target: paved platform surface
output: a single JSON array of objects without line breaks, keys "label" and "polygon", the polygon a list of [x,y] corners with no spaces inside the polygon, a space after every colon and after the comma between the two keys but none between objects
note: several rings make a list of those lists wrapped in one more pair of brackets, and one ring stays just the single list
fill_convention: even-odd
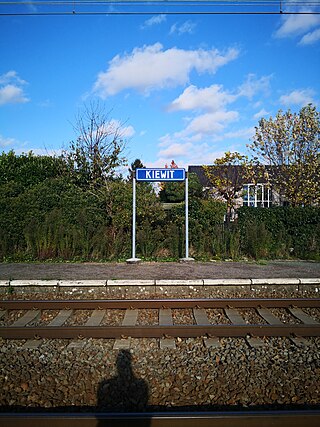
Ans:
[{"label": "paved platform surface", "polygon": [[152,262],[143,262],[137,265],[129,265],[125,263],[0,263],[0,280],[51,280],[82,280],[86,279],[97,280],[128,279],[138,280],[149,279],[202,279],[267,278],[320,278],[320,262],[294,261],[270,261],[265,263],[243,262],[202,262],[184,263],[172,262],[168,263]]}]

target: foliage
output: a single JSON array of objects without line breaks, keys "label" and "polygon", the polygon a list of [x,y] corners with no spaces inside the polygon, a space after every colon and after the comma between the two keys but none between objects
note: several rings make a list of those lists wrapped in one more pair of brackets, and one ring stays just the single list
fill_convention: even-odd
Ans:
[{"label": "foliage", "polygon": [[94,197],[68,182],[65,178],[55,178],[36,185],[15,197],[0,197],[0,223],[1,235],[0,255],[4,256],[8,253],[23,253],[35,259],[41,259],[61,257],[69,259],[77,255],[91,257],[91,251],[87,248],[87,243],[103,222],[103,211]]},{"label": "foliage", "polygon": [[287,258],[290,256],[306,259],[320,259],[320,207],[287,207],[257,208],[243,207],[239,209],[239,217],[238,222],[241,235],[241,246],[243,253],[247,254],[255,258]]},{"label": "foliage", "polygon": [[[161,189],[159,195],[161,201],[167,203],[177,203],[181,202],[185,200],[185,182],[166,182],[161,184]],[[193,173],[188,173],[188,189],[189,199],[194,197],[198,198],[202,198],[203,194],[202,191],[202,187],[199,181],[197,174]]]},{"label": "foliage", "polygon": [[248,157],[242,155],[237,152],[226,152],[224,156],[215,160],[214,164],[211,166],[203,166],[205,173],[213,188],[212,192],[212,196],[216,197],[225,201],[227,205],[227,222],[230,222],[231,209],[235,206],[236,200],[240,195],[243,188],[243,181],[246,175]]},{"label": "foliage", "polygon": [[84,189],[90,186],[94,188],[99,188],[107,181],[116,177],[116,169],[126,164],[126,160],[123,155],[125,144],[123,127],[124,123],[118,123],[117,121],[110,119],[110,112],[106,113],[105,108],[98,103],[92,103],[88,106],[85,106],[83,111],[79,113],[74,128],[77,135],[76,141],[71,141],[68,149],[63,152],[62,157],[68,166],[69,171],[75,183]]},{"label": "foliage", "polygon": [[[7,153],[3,152],[0,156],[0,186],[6,191],[12,191],[15,193],[22,191],[24,189],[44,181],[49,178],[54,178],[60,176],[66,168],[62,160],[56,157],[50,156],[37,156],[31,151],[17,156],[12,150]],[[3,187],[7,184],[7,187]]]},{"label": "foliage", "polygon": [[132,162],[130,167],[128,168],[129,176],[129,180],[132,180],[133,178],[133,173],[136,169],[145,168],[145,167],[141,161],[140,159],[135,159],[134,162]]},{"label": "foliage", "polygon": [[298,114],[289,111],[285,112],[279,111],[274,119],[267,120],[262,118],[256,128],[252,143],[248,146],[254,154],[254,163],[263,168],[270,184],[293,206],[304,205],[311,205],[320,202],[320,168],[319,164],[320,152],[320,113],[311,104],[302,108]]},{"label": "foliage", "polygon": [[188,173],[188,191],[189,197],[190,199],[194,198],[198,198],[199,199],[203,198],[203,189],[198,177],[199,176],[195,173]]},{"label": "foliage", "polygon": [[185,183],[183,182],[167,182],[161,184],[161,188],[159,194],[160,200],[165,203],[177,203],[181,202],[185,200]]},{"label": "foliage", "polygon": [[[110,181],[103,188],[95,190],[83,190],[64,177],[49,179],[18,194],[13,191],[0,191],[0,259],[11,257],[18,259],[114,259],[129,257],[131,249],[132,197],[132,183],[125,181]],[[137,186],[137,222],[138,232],[144,228],[145,224],[149,224],[152,237],[165,215],[156,196],[151,187]],[[145,253],[150,253],[149,248]]]},{"label": "foliage", "polygon": [[[203,256],[206,253],[210,253],[210,249],[212,237],[215,234],[216,226],[223,224],[224,215],[226,211],[225,204],[211,199],[207,200],[203,200],[194,198],[189,202],[189,239],[191,243],[193,252]],[[178,230],[179,241],[174,246],[178,252],[180,257],[184,256],[185,248],[184,242],[185,234],[185,208],[183,204],[182,206],[175,207],[168,212],[168,222],[174,224]]]}]

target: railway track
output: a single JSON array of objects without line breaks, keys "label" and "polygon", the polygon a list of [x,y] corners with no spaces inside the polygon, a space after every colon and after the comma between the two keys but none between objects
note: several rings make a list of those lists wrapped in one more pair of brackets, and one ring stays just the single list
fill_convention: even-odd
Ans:
[{"label": "railway track", "polygon": [[306,427],[318,427],[320,418],[320,411],[314,410],[296,410],[294,411],[257,411],[235,412],[209,412],[195,413],[189,412],[171,413],[103,414],[99,413],[93,414],[34,414],[30,413],[16,414],[0,414],[0,425],[8,427],[41,427],[45,424],[48,427],[92,427],[115,426],[164,427],[192,427],[196,425],[199,427],[257,427],[255,426],[264,427]]},{"label": "railway track", "polygon": [[[243,337],[251,340],[250,345],[262,344],[258,337],[289,337],[299,344],[307,342],[302,337],[320,337],[320,299],[295,298],[291,299],[257,299],[247,299],[229,298],[227,299],[161,299],[83,300],[8,300],[0,302],[0,336],[4,339],[21,339],[48,338],[52,339],[103,338],[125,339],[129,337],[136,338],[163,338],[171,340],[175,338],[206,337],[212,338],[208,343],[214,344],[213,338],[224,337]],[[153,312],[154,324],[141,324],[138,317],[149,310]],[[120,324],[107,325],[104,321],[107,311],[109,319],[113,318],[113,312],[121,315]],[[86,311],[86,315],[81,324],[75,324],[71,321],[81,311]],[[188,312],[188,322],[179,323],[179,311]],[[54,313],[49,322],[42,319],[44,313]],[[219,311],[219,322],[212,320],[212,312]],[[248,313],[256,321],[253,323],[245,317]],[[314,310],[318,316],[308,315],[308,310]]]},{"label": "railway track", "polygon": [[[249,346],[254,347],[268,345],[268,340],[263,337],[287,337],[297,345],[306,344],[313,341],[307,337],[320,337],[320,299],[295,298],[291,299],[263,298],[265,299],[223,298],[219,299],[175,299],[67,300],[10,300],[0,301],[0,336],[4,339],[21,339],[27,341],[22,345],[33,349],[45,341],[38,338],[60,339],[68,339],[67,345],[89,343],[85,338],[89,337],[115,339],[113,344],[115,349],[130,348],[130,338],[157,338],[161,348],[173,348],[180,338],[189,337],[203,337],[203,341],[206,346],[219,347],[220,337],[242,337]],[[198,425],[200,427],[214,426],[219,427],[232,426],[236,427],[265,426],[319,426],[320,410],[299,409],[290,411],[283,410],[275,411],[270,410],[234,412],[197,412],[125,414],[83,413],[0,413],[0,425],[20,427],[19,426],[80,426],[97,427],[112,425],[125,426],[129,425],[161,427],[170,426],[182,427]],[[77,356],[77,352],[72,354],[72,358]]]}]

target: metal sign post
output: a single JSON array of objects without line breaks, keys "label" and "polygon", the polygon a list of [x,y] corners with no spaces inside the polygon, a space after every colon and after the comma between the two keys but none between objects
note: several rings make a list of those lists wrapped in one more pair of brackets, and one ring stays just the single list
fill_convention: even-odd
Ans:
[{"label": "metal sign post", "polygon": [[183,262],[195,261],[193,258],[189,257],[189,232],[188,209],[188,177],[185,169],[180,168],[172,169],[166,168],[162,169],[138,168],[133,172],[133,207],[132,230],[132,258],[125,260],[129,263],[137,263],[142,260],[136,257],[136,181],[151,182],[164,182],[185,181],[185,258],[180,259]]},{"label": "metal sign post", "polygon": [[189,262],[194,261],[194,258],[190,257],[189,256],[189,214],[188,193],[188,174],[186,171],[185,186],[185,258],[180,259],[181,262]]},{"label": "metal sign post", "polygon": [[186,173],[185,186],[185,247],[186,245],[185,250],[186,254],[185,259],[188,260],[189,256],[189,230],[188,211],[188,176]]},{"label": "metal sign post", "polygon": [[132,258],[126,260],[127,263],[132,263],[132,264],[140,262],[141,260],[140,258],[136,258],[136,173],[137,172],[133,171],[133,206],[132,227]]}]

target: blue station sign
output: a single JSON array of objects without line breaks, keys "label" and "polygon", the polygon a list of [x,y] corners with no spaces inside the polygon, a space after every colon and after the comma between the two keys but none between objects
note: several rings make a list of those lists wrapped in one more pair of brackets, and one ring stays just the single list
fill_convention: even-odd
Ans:
[{"label": "blue station sign", "polygon": [[177,169],[169,168],[163,168],[159,169],[153,168],[137,168],[136,171],[136,180],[139,181],[155,182],[166,181],[184,181],[186,176],[184,168],[175,168]]}]

